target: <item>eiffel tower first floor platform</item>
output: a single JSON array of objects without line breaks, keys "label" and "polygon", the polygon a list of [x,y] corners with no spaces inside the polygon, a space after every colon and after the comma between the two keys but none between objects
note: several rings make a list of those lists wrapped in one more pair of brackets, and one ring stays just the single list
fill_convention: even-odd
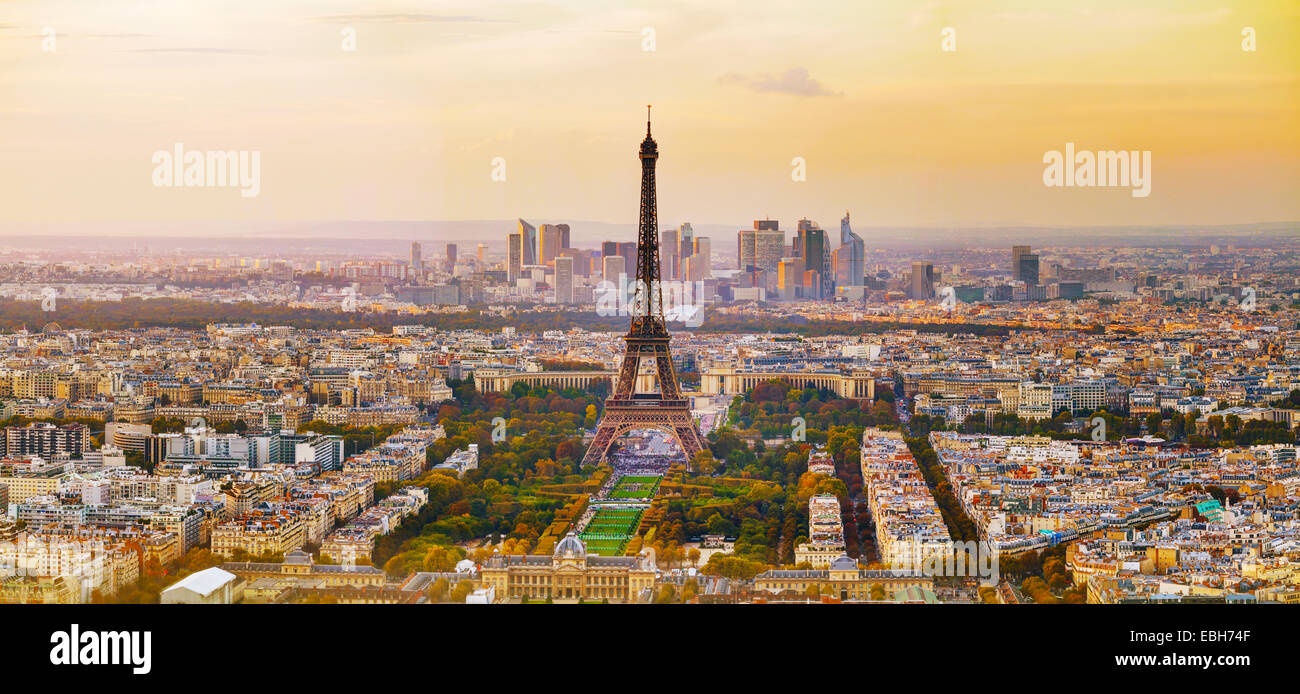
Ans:
[{"label": "eiffel tower first floor platform", "polygon": [[692,419],[688,399],[663,400],[658,398],[639,400],[634,397],[630,399],[622,398],[609,398],[595,435],[583,459],[583,464],[597,464],[605,460],[612,445],[618,438],[630,431],[640,429],[655,429],[671,435],[686,454],[687,467],[696,454],[705,449],[706,443]]}]

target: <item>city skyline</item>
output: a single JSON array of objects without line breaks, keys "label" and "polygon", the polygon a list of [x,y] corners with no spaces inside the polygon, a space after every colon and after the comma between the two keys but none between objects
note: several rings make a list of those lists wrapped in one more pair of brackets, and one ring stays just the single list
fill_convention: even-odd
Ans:
[{"label": "city skyline", "polygon": [[[620,693],[645,649],[605,649],[607,627],[538,605],[646,605],[621,641],[731,605],[737,638],[687,635],[692,660],[802,678],[826,672],[878,686],[880,665],[932,669],[940,647],[975,676],[1058,681],[1066,670],[1202,680],[1212,667],[1243,685],[1294,663],[1288,606],[1300,599],[1300,0],[627,0],[222,0],[0,0],[0,554],[0,605],[23,605],[0,641],[15,663],[9,679],[183,682],[218,666],[232,683],[327,669],[368,683],[428,682],[431,666],[475,663],[449,651],[420,662],[335,657],[440,643],[499,644],[502,636],[548,634],[539,644],[493,651],[592,676]],[[210,619],[199,642],[187,605],[301,605],[251,641],[245,621]],[[496,605],[491,618],[429,628],[437,605]],[[344,615],[363,627],[342,646],[292,636],[335,633]],[[773,633],[800,634],[769,663],[753,656]],[[867,659],[825,657],[839,643],[857,645]],[[948,614],[994,617],[953,631]]]},{"label": "city skyline", "polygon": [[[12,135],[0,147],[10,166],[0,176],[13,201],[0,220],[6,223],[196,221],[254,224],[349,220],[581,219],[630,225],[635,189],[616,173],[628,164],[622,134],[646,102],[656,103],[659,131],[677,145],[663,162],[662,218],[709,225],[761,216],[836,220],[849,207],[862,227],[1246,224],[1300,220],[1300,204],[1292,193],[1300,176],[1296,29],[1300,13],[1283,1],[1227,9],[1212,2],[1158,2],[1139,9],[1114,1],[1086,11],[1063,4],[941,3],[833,6],[813,18],[766,3],[748,4],[743,15],[689,2],[614,10],[583,2],[446,6],[435,14],[390,1],[358,15],[345,3],[262,3],[255,7],[122,12],[144,4],[125,0],[102,12],[84,13],[79,3],[7,3],[10,18],[0,30],[1,85],[0,126]],[[229,189],[175,189],[151,184],[152,155],[180,143],[188,150],[260,151],[263,176],[254,198]],[[1079,149],[1152,151],[1152,187],[1147,198],[1112,188],[1045,187],[1044,154],[1077,145]],[[1257,50],[1242,51],[1242,29],[1257,29]],[[798,57],[768,48],[799,37]],[[942,50],[943,28],[955,29],[955,51]],[[795,157],[803,160],[807,180],[792,181]],[[356,51],[340,47],[349,28],[356,33]],[[58,42],[51,52],[41,50],[47,27]],[[492,180],[501,157],[505,180]]]}]

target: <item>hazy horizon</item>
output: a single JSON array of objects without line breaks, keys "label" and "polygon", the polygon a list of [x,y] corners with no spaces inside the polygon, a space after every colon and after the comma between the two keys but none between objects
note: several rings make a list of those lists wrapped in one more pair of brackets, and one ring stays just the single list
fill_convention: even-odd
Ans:
[{"label": "hazy horizon", "polygon": [[[514,231],[516,220],[429,221],[379,221],[243,224],[208,222],[165,222],[109,225],[65,224],[30,225],[0,224],[0,235],[10,248],[47,248],[54,243],[76,241],[80,250],[119,249],[129,243],[141,243],[156,249],[196,248],[217,242],[237,253],[264,244],[273,247],[279,241],[297,242],[308,248],[342,250],[363,243],[369,248],[403,256],[413,240],[426,244],[426,253],[442,253],[442,244],[455,243],[467,254],[479,243],[487,243],[494,254],[504,250],[506,234]],[[1258,247],[1290,246],[1300,241],[1300,222],[1282,222],[1232,225],[1065,227],[1023,226],[991,227],[876,227],[854,224],[854,229],[870,249],[907,249],[1002,248],[1012,245],[1072,247],[1205,247],[1219,242]],[[532,224],[564,222],[570,224],[573,247],[597,250],[601,241],[635,241],[635,225],[564,219],[530,218]],[[712,237],[715,255],[734,253],[735,232],[752,224],[725,225],[691,222],[696,235]],[[794,220],[781,220],[781,227],[793,236]],[[186,233],[177,237],[175,227],[185,227]],[[114,233],[103,233],[106,226],[114,228]],[[814,220],[833,230],[822,220]]]},{"label": "hazy horizon", "polygon": [[[215,6],[136,0],[11,0],[0,19],[0,150],[5,222],[222,222],[263,226],[307,219],[394,220],[592,219],[611,224],[635,224],[639,184],[636,148],[644,133],[645,104],[653,103],[662,220],[813,219],[832,230],[847,207],[862,229],[1218,225],[1300,219],[1300,7],[1284,0],[1260,0],[1226,7],[1213,0],[1102,1],[1087,9],[1063,0],[882,1],[820,5],[815,13],[780,2],[628,2],[613,6],[593,0],[420,3],[378,0],[360,12],[347,1],[226,3]],[[1151,151],[1151,195],[1134,198],[1126,188],[1044,186],[1044,155],[1072,144],[1089,151]],[[151,178],[155,155],[181,143],[187,150],[258,152],[259,193],[246,198],[232,188],[158,187]],[[1242,50],[1244,26],[1257,33],[1255,51]],[[803,160],[807,180],[793,181],[794,159]],[[941,49],[945,28],[954,30],[952,52]]]}]

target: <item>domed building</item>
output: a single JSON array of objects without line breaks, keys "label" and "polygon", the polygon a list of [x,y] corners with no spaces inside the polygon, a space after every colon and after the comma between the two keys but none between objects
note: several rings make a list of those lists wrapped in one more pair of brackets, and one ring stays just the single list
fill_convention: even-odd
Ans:
[{"label": "domed building", "polygon": [[638,557],[612,557],[590,554],[582,540],[572,530],[557,543],[551,555],[502,555],[497,553],[485,562],[481,570],[483,586],[494,586],[496,595],[506,598],[523,598],[533,600],[551,599],[557,602],[575,602],[579,600],[619,602],[636,602],[649,597],[654,585],[656,570],[652,552],[644,552]]},{"label": "domed building", "polygon": [[585,558],[587,555],[586,546],[573,532],[569,532],[560,542],[556,544],[553,554],[556,559],[574,559]]}]

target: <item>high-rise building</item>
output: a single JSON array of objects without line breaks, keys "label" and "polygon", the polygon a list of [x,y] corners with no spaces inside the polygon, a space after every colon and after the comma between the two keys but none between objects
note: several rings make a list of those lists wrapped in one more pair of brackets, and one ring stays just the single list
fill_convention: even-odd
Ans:
[{"label": "high-rise building", "polygon": [[621,255],[607,255],[603,258],[602,279],[606,282],[619,283],[619,277],[626,274],[626,261]]},{"label": "high-rise building", "polygon": [[860,286],[864,285],[865,261],[865,245],[862,239],[850,229],[850,215],[846,210],[846,215],[841,221],[840,247],[836,250],[834,268],[836,283],[843,286]]},{"label": "high-rise building", "polygon": [[738,269],[743,272],[751,272],[757,270],[756,257],[756,248],[757,234],[755,231],[742,229],[737,232],[737,251]]},{"label": "high-rise building", "polygon": [[[698,281],[711,278],[711,237],[695,237],[693,241],[693,252],[690,257],[692,278],[686,278],[692,281]],[[698,274],[698,277],[693,277]]]},{"label": "high-rise building", "polygon": [[780,231],[776,220],[755,220],[753,230],[740,230],[737,236],[739,269],[746,272],[758,270],[775,271],[778,264],[785,255],[784,240],[784,232]]},{"label": "high-rise building", "polygon": [[574,258],[566,256],[559,256],[554,258],[555,272],[555,300],[557,304],[567,304],[572,303],[573,292]]},{"label": "high-rise building", "polygon": [[626,268],[630,271],[637,267],[638,255],[638,244],[635,242],[620,242],[618,245],[618,254],[624,258]]},{"label": "high-rise building", "polygon": [[660,231],[659,238],[661,279],[665,281],[679,279],[680,275],[680,259],[679,255],[680,249],[678,234],[678,229],[665,229]]},{"label": "high-rise building", "polygon": [[585,277],[590,275],[592,268],[592,255],[590,251],[586,250],[570,248],[563,248],[557,253],[557,258],[568,258],[572,259],[573,275]]},{"label": "high-rise building", "polygon": [[802,258],[787,257],[779,261],[777,273],[777,292],[780,299],[785,300],[791,300],[798,296],[798,288],[801,284],[804,271]]},{"label": "high-rise building", "polygon": [[543,265],[552,263],[563,247],[562,242],[562,234],[558,225],[548,224],[542,224],[538,233],[537,263]]},{"label": "high-rise building", "polygon": [[806,219],[798,221],[798,230],[795,244],[796,256],[803,258],[805,266],[805,281],[814,277],[807,272],[815,272],[816,286],[804,284],[804,296],[811,298],[819,298],[826,293],[822,285],[827,277],[828,251],[825,232],[816,223]]},{"label": "high-rise building", "polygon": [[1027,245],[1013,245],[1011,251],[1011,268],[1012,276],[1017,280],[1021,280],[1020,269],[1020,260],[1022,255],[1027,254],[1031,252],[1031,247]]},{"label": "high-rise building", "polygon": [[601,248],[601,256],[604,257],[619,255],[619,243],[612,241],[603,241]]},{"label": "high-rise building", "polygon": [[410,265],[412,269],[417,272],[421,271],[423,268],[422,253],[422,245],[418,242],[412,242],[410,248]]},{"label": "high-rise building", "polygon": [[484,264],[488,245],[483,243],[479,243],[481,244],[477,244],[476,254],[477,260],[480,264]]},{"label": "high-rise building", "polygon": [[512,286],[521,275],[521,269],[523,265],[523,252],[525,245],[523,241],[523,237],[521,233],[513,233],[507,235],[507,280]]},{"label": "high-rise building", "polygon": [[927,300],[935,297],[933,264],[919,261],[912,263],[909,294],[911,299]]},{"label": "high-rise building", "polygon": [[1019,256],[1017,278],[1023,281],[1028,285],[1037,285],[1039,282],[1039,258],[1038,254],[1030,253],[1024,253]]},{"label": "high-rise building", "polygon": [[521,265],[534,265],[538,264],[538,258],[537,254],[538,246],[538,238],[536,228],[522,219],[518,219],[518,232],[521,238]]},{"label": "high-rise building", "polygon": [[557,224],[556,226],[560,232],[560,245],[561,249],[571,248],[570,237],[570,226],[567,224]]},{"label": "high-rise building", "polygon": [[679,261],[679,278],[686,279],[681,275],[680,268],[684,261],[694,254],[693,231],[691,224],[688,222],[680,225],[677,231],[677,249]]},{"label": "high-rise building", "polygon": [[457,245],[448,243],[446,247],[446,264],[445,268],[448,273],[454,272],[454,267],[457,261]]},{"label": "high-rise building", "polygon": [[822,278],[821,273],[815,270],[806,270],[804,273],[802,286],[804,298],[811,299],[819,299],[823,298],[822,289]]}]

